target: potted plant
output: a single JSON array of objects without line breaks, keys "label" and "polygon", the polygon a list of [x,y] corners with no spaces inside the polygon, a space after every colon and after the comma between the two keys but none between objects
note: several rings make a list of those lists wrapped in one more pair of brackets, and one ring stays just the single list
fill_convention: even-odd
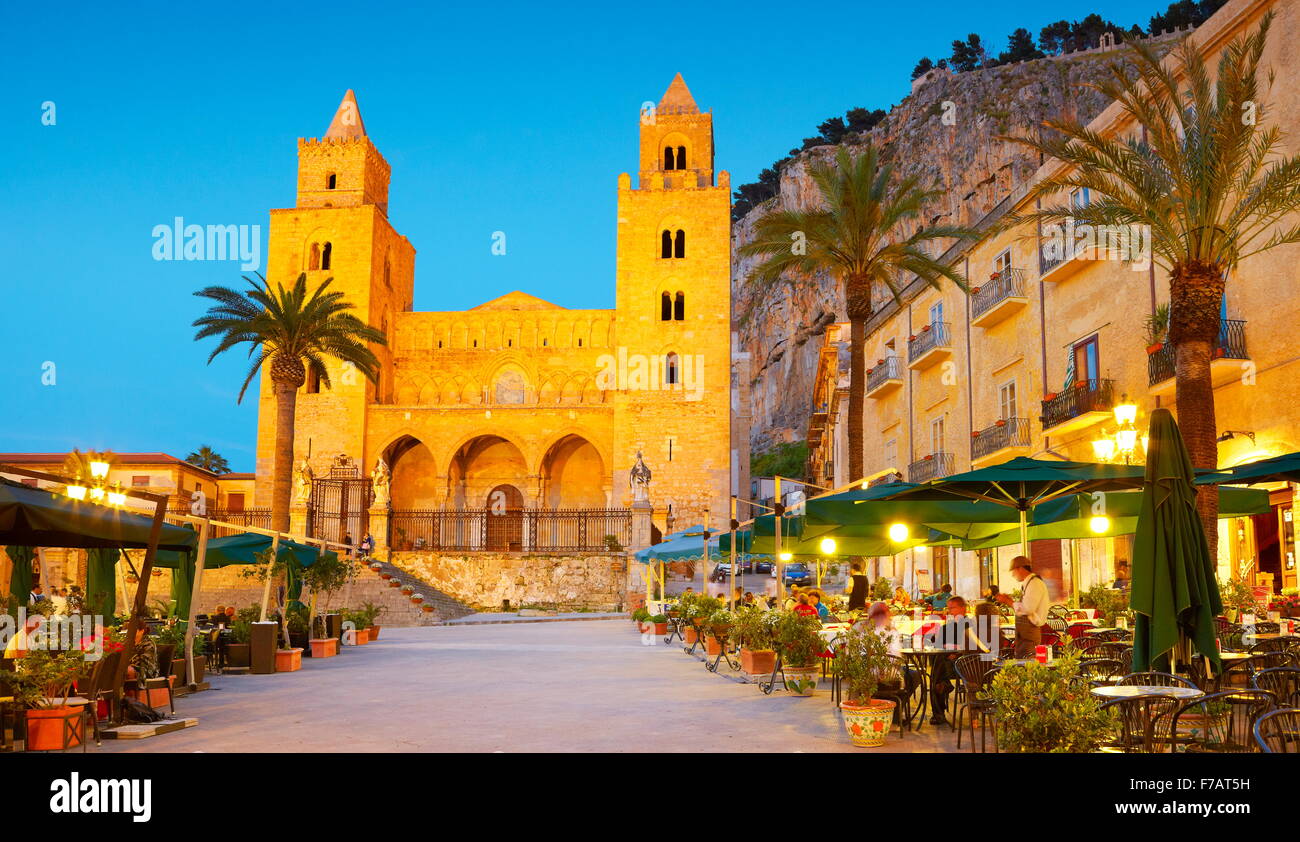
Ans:
[{"label": "potted plant", "polygon": [[434,606],[428,603],[421,604],[422,611],[426,613],[433,613],[435,609]]},{"label": "potted plant", "polygon": [[344,612],[345,622],[351,625],[353,634],[353,645],[366,645],[370,639],[368,623],[369,619],[368,615],[363,609]]},{"label": "potted plant", "polygon": [[1257,610],[1257,605],[1253,590],[1242,578],[1231,578],[1225,582],[1220,580],[1218,584],[1225,617],[1231,622],[1237,622],[1241,613],[1247,613]]},{"label": "potted plant", "polygon": [[275,669],[276,673],[297,671],[301,669],[301,659],[303,648],[292,647],[287,649],[277,649],[275,655]]},{"label": "potted plant", "polygon": [[[330,633],[329,624],[318,617],[317,612],[318,601],[323,597],[328,602],[330,597],[344,586],[355,574],[353,563],[344,556],[334,553],[321,553],[314,563],[304,569],[301,574],[304,588],[310,589],[311,599],[306,613],[307,628],[311,633],[304,642],[309,648],[310,657],[332,657],[338,654],[338,637]],[[294,646],[300,645],[295,641]]]},{"label": "potted plant", "polygon": [[653,625],[653,630],[656,635],[666,635],[668,619],[666,615],[662,614],[657,614],[648,618],[648,622]]},{"label": "potted plant", "polygon": [[36,751],[62,750],[80,745],[84,739],[84,721],[79,708],[68,704],[76,681],[85,671],[84,652],[78,649],[63,651],[34,649],[16,661],[14,673],[5,672],[0,678],[7,686],[6,693],[18,707],[25,709],[26,749]]},{"label": "potted plant", "polygon": [[636,622],[639,632],[644,633],[646,630],[645,625],[650,616],[649,612],[644,606],[640,606],[632,612],[631,616],[634,622]]},{"label": "potted plant", "polygon": [[821,624],[817,617],[790,612],[782,612],[776,628],[776,643],[781,654],[786,685],[794,693],[804,696],[810,696],[816,687],[819,655],[826,650],[826,644],[820,634]]},{"label": "potted plant", "polygon": [[1166,340],[1170,318],[1170,305],[1166,303],[1156,307],[1153,313],[1144,318],[1144,324],[1148,356],[1159,352],[1163,347]]},{"label": "potted plant", "polygon": [[378,639],[381,627],[376,624],[376,620],[386,609],[369,602],[362,603],[361,613],[363,614],[368,632],[368,640],[372,642]]},{"label": "potted plant", "polygon": [[234,667],[248,667],[250,663],[251,625],[252,619],[247,619],[239,615],[231,625],[230,640],[226,648],[227,665]]},{"label": "potted plant", "polygon": [[706,640],[706,651],[708,655],[715,657],[721,653],[723,644],[735,622],[735,615],[724,608],[720,608],[707,617],[706,625],[708,636]]},{"label": "potted plant", "polygon": [[853,744],[864,747],[876,747],[882,745],[890,729],[896,702],[872,698],[881,683],[900,679],[888,654],[888,646],[884,637],[871,628],[856,628],[850,631],[837,655],[835,667],[840,678],[844,697],[840,705],[846,730]]},{"label": "potted plant", "polygon": [[1050,667],[1033,662],[1001,668],[983,695],[994,703],[997,726],[997,743],[1000,751],[1018,753],[1086,753],[1095,751],[1114,736],[1118,722],[1112,712],[1101,709],[1101,701],[1090,693],[1088,683],[1078,680],[1079,655],[1068,650]]},{"label": "potted plant", "polygon": [[740,651],[742,670],[749,675],[771,674],[775,665],[776,627],[780,620],[781,612],[773,610],[750,609],[741,611],[736,621],[734,632],[739,639],[741,647]]}]

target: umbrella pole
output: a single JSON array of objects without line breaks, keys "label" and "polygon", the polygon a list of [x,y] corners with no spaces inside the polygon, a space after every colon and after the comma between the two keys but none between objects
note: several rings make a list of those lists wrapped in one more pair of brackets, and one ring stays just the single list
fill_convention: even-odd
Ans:
[{"label": "umbrella pole", "polygon": [[1028,558],[1027,541],[1027,511],[1023,508],[1018,508],[1020,533],[1021,540],[1020,543],[1021,555]]},{"label": "umbrella pole", "polygon": [[265,622],[267,618],[270,594],[272,574],[278,554],[278,547],[280,535],[277,532],[273,537],[272,545],[271,549],[272,553],[271,557],[264,580],[264,588],[263,590],[260,622]]},{"label": "umbrella pole", "polygon": [[775,586],[774,591],[777,601],[778,608],[784,604],[783,564],[781,559],[782,545],[782,527],[781,520],[782,516],[781,493],[781,477],[777,475],[774,479],[774,558]]},{"label": "umbrella pole", "polygon": [[192,687],[196,685],[193,658],[193,647],[197,606],[197,597],[200,591],[205,562],[210,519],[205,518],[200,527],[198,548],[193,581],[191,583],[191,591],[187,616],[187,624],[185,636],[185,658],[187,666],[186,674]]},{"label": "umbrella pole", "polygon": [[736,523],[736,498],[733,494],[730,499],[729,533],[731,562],[730,567],[730,587],[728,597],[733,612],[738,607],[735,602],[735,588],[737,560],[735,527]]}]

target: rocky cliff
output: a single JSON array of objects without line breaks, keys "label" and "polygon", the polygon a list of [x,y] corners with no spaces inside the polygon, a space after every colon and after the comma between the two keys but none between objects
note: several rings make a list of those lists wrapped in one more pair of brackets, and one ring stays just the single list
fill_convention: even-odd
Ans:
[{"label": "rocky cliff", "polygon": [[[892,109],[889,115],[868,133],[850,142],[850,147],[869,141],[903,174],[915,174],[944,192],[929,216],[931,223],[973,224],[1034,174],[1039,164],[1037,152],[997,139],[1000,135],[1018,133],[1056,117],[1076,117],[1087,123],[1109,103],[1089,85],[1102,79],[1108,65],[1123,58],[1122,52],[1098,50],[958,74],[939,73]],[[843,287],[825,276],[763,289],[747,281],[757,260],[735,256],[735,248],[751,240],[755,220],[772,209],[806,207],[818,198],[808,173],[811,162],[834,159],[838,147],[827,145],[808,150],[782,168],[779,193],[733,225],[732,308],[742,351],[750,353],[752,416],[750,435],[752,453],[759,454],[776,443],[804,439],[818,355],[826,325],[845,319]]]}]

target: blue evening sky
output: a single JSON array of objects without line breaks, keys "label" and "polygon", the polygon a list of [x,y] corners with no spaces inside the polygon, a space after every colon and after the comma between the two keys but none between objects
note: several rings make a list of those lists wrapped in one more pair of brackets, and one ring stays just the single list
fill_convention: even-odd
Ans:
[{"label": "blue evening sky", "polygon": [[[0,451],[65,451],[76,447],[185,454],[209,443],[239,470],[253,470],[256,401],[234,402],[247,363],[239,353],[206,365],[211,342],[195,344],[190,324],[204,306],[191,292],[208,284],[241,284],[238,262],[154,261],[152,229],[179,216],[188,223],[261,225],[263,260],[269,209],[293,205],[297,138],[323,135],[345,89],[355,88],[368,134],[393,167],[389,219],[417,248],[415,308],[463,309],[518,288],[570,308],[613,306],[616,176],[636,168],[638,107],[657,98],[680,70],[701,107],[714,111],[718,167],[743,184],[810,135],[820,121],[856,106],[888,108],[906,95],[916,59],[948,55],[951,41],[977,31],[995,53],[1012,30],[1097,12],[1125,26],[1146,23],[1167,1],[1068,0],[1040,5],[935,1],[922,6],[892,3],[525,3],[461,4],[315,3],[7,4],[0,17],[2,195],[0,221],[5,327],[0,333]],[[492,256],[490,236],[499,229],[507,234],[507,255]],[[46,101],[55,103],[55,126],[41,124]],[[54,364],[54,385],[41,383],[47,361]]]}]

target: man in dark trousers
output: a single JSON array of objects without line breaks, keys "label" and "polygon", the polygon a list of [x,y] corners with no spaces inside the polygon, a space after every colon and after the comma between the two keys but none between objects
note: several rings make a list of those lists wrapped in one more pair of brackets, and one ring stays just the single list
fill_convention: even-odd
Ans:
[{"label": "man in dark trousers", "polygon": [[1029,559],[1024,556],[1017,556],[1012,560],[1010,570],[1015,580],[1023,586],[1021,600],[1016,601],[1006,594],[999,594],[998,600],[1014,609],[1015,617],[1015,657],[1020,658],[1034,657],[1036,648],[1042,641],[1042,627],[1046,621],[1050,604],[1046,585],[1041,577],[1033,573]]}]

